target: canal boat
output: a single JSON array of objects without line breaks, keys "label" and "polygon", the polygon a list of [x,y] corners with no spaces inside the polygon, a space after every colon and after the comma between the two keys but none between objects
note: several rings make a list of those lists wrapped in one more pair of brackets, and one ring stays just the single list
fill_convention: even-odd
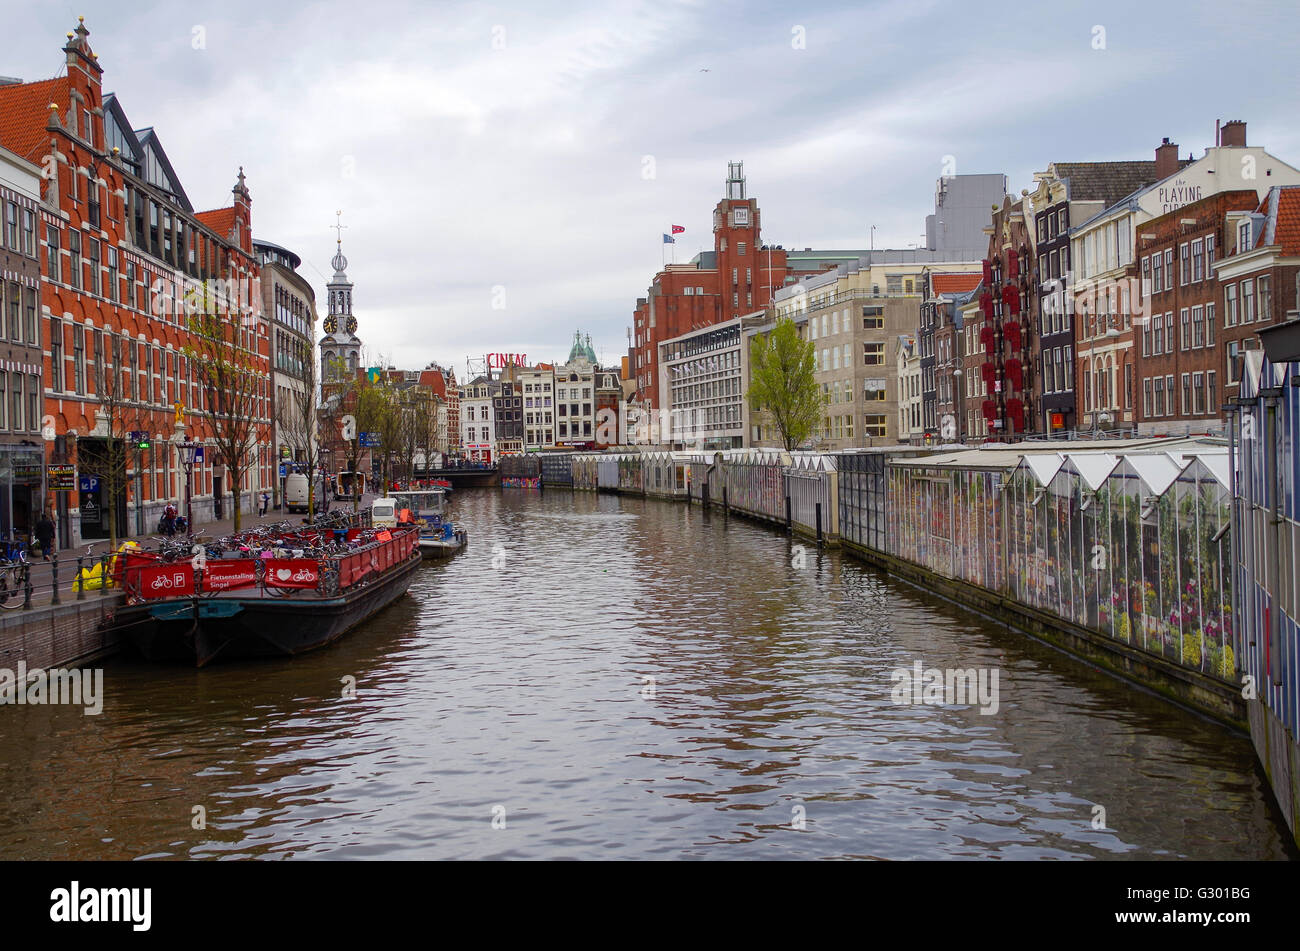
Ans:
[{"label": "canal boat", "polygon": [[133,644],[149,660],[186,660],[202,667],[216,660],[292,656],[329,645],[406,593],[421,562],[417,527],[390,529],[350,529],[338,532],[300,532],[288,539],[289,545],[315,542],[317,547],[297,548],[260,539],[252,551],[241,547],[238,554],[213,558],[198,554],[191,560],[167,561],[155,553],[128,556],[119,576],[131,617],[124,630]]},{"label": "canal boat", "polygon": [[418,545],[422,558],[428,560],[437,560],[450,558],[467,546],[468,534],[464,529],[458,529],[450,522],[443,522],[436,517],[420,528]]},{"label": "canal boat", "polygon": [[418,546],[423,558],[433,560],[450,558],[467,545],[468,533],[443,517],[444,495],[440,490],[426,490],[394,492],[372,504],[371,516],[373,525],[413,526],[419,530]]}]

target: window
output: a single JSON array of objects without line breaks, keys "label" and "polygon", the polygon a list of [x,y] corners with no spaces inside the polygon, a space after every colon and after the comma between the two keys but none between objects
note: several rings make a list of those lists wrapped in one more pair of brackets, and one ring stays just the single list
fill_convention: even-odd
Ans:
[{"label": "window", "polygon": [[1251,238],[1252,228],[1251,220],[1247,219],[1238,224],[1238,236],[1237,253],[1240,254],[1250,249],[1252,242]]},{"label": "window", "polygon": [[105,296],[111,301],[117,302],[118,298],[118,250],[108,245],[105,250],[108,271],[106,292]]},{"label": "window", "polygon": [[1163,259],[1164,267],[1164,281],[1163,290],[1172,290],[1174,278],[1173,253],[1173,249],[1169,248],[1164,251]]},{"label": "window", "polygon": [[26,299],[25,331],[24,338],[29,345],[40,347],[37,319],[38,305],[38,291],[34,288],[28,288],[25,295]]},{"label": "window", "polygon": [[37,257],[35,233],[35,213],[29,209],[24,209],[22,213],[23,221],[22,253],[32,258]]},{"label": "window", "polygon": [[1204,344],[1204,310],[1203,306],[1195,306],[1191,308],[1191,315],[1192,339],[1191,344],[1192,348],[1201,348]]},{"label": "window", "polygon": [[1257,295],[1258,319],[1267,323],[1271,323],[1272,319],[1271,290],[1271,278],[1267,276],[1261,276],[1256,279],[1257,287]]},{"label": "window", "polygon": [[1144,418],[1151,418],[1153,415],[1153,386],[1151,378],[1145,378],[1143,382],[1143,412]]},{"label": "window", "polygon": [[1205,275],[1204,266],[1204,239],[1197,239],[1191,243],[1191,282],[1198,282],[1203,280]]},{"label": "window", "polygon": [[738,256],[745,256],[746,252],[746,242],[737,242],[737,252]]},{"label": "window", "polygon": [[19,247],[18,226],[18,205],[14,202],[7,202],[5,216],[6,245],[11,250],[17,251]]},{"label": "window", "polygon": [[883,365],[885,362],[885,344],[866,342],[863,346],[864,365],[872,366],[877,365]]},{"label": "window", "polygon": [[79,395],[84,395],[86,391],[86,375],[84,327],[75,323],[72,325],[74,356],[74,392]]},{"label": "window", "polygon": [[49,281],[61,282],[60,230],[57,226],[49,225],[47,229],[47,269]]},{"label": "window", "polygon": [[1165,386],[1168,402],[1168,415],[1174,415],[1174,390],[1175,380],[1173,375],[1167,375],[1165,379]]},{"label": "window", "polygon": [[[0,281],[0,311],[8,311],[10,332],[21,337],[22,286],[15,282],[8,285],[6,290],[4,283]],[[3,337],[5,328],[4,315],[0,312],[0,337]],[[3,297],[7,297],[7,306],[5,302]]]},{"label": "window", "polygon": [[1207,411],[1211,414],[1218,414],[1217,380],[1217,375],[1216,371],[1209,371],[1206,373],[1207,391]]},{"label": "window", "polygon": [[1159,417],[1165,415],[1164,380],[1160,377],[1156,377],[1154,381],[1155,396],[1154,397],[1154,416]]},{"label": "window", "polygon": [[21,431],[25,428],[23,416],[23,376],[18,373],[12,373],[10,379],[11,410],[10,417],[10,425],[12,430],[16,432]]},{"label": "window", "polygon": [[1192,336],[1190,312],[1189,308],[1181,308],[1179,313],[1180,327],[1180,349],[1186,351],[1191,348]]},{"label": "window", "polygon": [[1205,271],[1207,278],[1212,276],[1212,269],[1215,259],[1215,245],[1216,239],[1214,235],[1209,235],[1205,237],[1206,271]]},{"label": "window", "polygon": [[1193,411],[1194,415],[1203,415],[1206,413],[1205,392],[1205,380],[1204,373],[1200,372],[1192,373],[1193,383],[1193,392],[1194,396]]},{"label": "window", "polygon": [[81,256],[81,233],[74,229],[69,231],[70,266],[68,283],[74,288],[80,289],[82,279]]},{"label": "window", "polygon": [[62,324],[60,320],[52,317],[50,321],[51,388],[53,392],[61,392],[65,389],[64,384],[63,337]]},{"label": "window", "polygon": [[1190,245],[1185,242],[1179,245],[1179,285],[1183,286],[1189,283],[1191,274],[1190,253]]},{"label": "window", "polygon": [[885,437],[887,433],[886,414],[869,414],[864,417],[864,436],[873,437]]},{"label": "window", "polygon": [[1241,320],[1243,324],[1252,322],[1256,319],[1255,307],[1254,284],[1253,279],[1248,279],[1240,283],[1241,309]]},{"label": "window", "polygon": [[1152,270],[1151,293],[1160,293],[1163,289],[1162,285],[1163,277],[1162,255],[1158,251],[1152,258]]},{"label": "window", "polygon": [[100,262],[100,240],[89,237],[87,247],[90,266],[90,279],[87,285],[87,290],[97,296],[102,296]]},{"label": "window", "polygon": [[1191,381],[1189,372],[1181,374],[1181,385],[1182,389],[1181,398],[1181,415],[1188,415],[1191,411]]},{"label": "window", "polygon": [[1215,304],[1211,303],[1205,305],[1205,328],[1206,332],[1205,343],[1206,347],[1213,347],[1215,343]]},{"label": "window", "polygon": [[1158,355],[1164,352],[1163,341],[1163,322],[1160,315],[1155,315],[1152,319],[1153,324],[1152,345],[1152,355]]}]

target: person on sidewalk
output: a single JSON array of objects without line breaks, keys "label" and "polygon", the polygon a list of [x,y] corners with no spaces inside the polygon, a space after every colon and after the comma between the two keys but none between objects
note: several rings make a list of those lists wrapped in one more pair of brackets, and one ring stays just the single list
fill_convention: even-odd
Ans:
[{"label": "person on sidewalk", "polygon": [[165,508],[162,519],[162,527],[163,533],[168,537],[173,537],[176,532],[176,520],[178,513],[177,507],[173,503],[169,502]]},{"label": "person on sidewalk", "polygon": [[271,499],[269,492],[264,491],[261,495],[261,503],[260,516],[263,517],[267,516],[268,509]]},{"label": "person on sidewalk", "polygon": [[35,536],[42,550],[43,560],[48,561],[54,549],[54,539],[56,532],[55,526],[49,515],[47,510],[43,510],[40,519],[35,528]]}]

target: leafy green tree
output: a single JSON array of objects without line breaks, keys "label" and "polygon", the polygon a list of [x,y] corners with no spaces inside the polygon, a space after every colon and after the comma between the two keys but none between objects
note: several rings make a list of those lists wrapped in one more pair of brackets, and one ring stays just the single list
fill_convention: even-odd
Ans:
[{"label": "leafy green tree", "polygon": [[770,333],[756,336],[751,343],[750,366],[750,386],[746,396],[754,413],[760,414],[776,426],[785,450],[792,451],[807,440],[817,430],[822,418],[825,400],[815,380],[816,365],[815,348],[812,342],[801,340],[795,323],[788,317],[778,321]]}]

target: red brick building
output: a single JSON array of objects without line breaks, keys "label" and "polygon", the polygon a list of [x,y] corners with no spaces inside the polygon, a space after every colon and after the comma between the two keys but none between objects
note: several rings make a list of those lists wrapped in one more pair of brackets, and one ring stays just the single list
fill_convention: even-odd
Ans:
[{"label": "red brick building", "polygon": [[[270,362],[251,237],[251,198],[241,170],[228,207],[195,212],[153,129],[135,132],[115,96],[102,92],[102,68],[88,42],[89,31],[80,23],[64,47],[64,75],[45,81],[0,85],[0,144],[44,169],[44,203],[40,232],[42,278],[40,322],[44,344],[45,412],[53,418],[55,441],[47,447],[51,458],[78,463],[81,492],[56,493],[62,543],[109,536],[110,519],[116,519],[118,532],[151,530],[168,499],[185,500],[184,473],[172,438],[179,436],[206,445],[193,474],[194,512],[198,524],[230,507],[230,476],[218,462],[208,408],[210,398],[184,352],[195,343],[183,306],[196,287],[219,288],[235,304],[240,324],[234,331],[242,359],[264,370],[265,381],[255,403],[257,462],[239,487],[245,511],[274,477],[270,437]],[[128,429],[148,434],[148,448],[132,453],[126,498],[110,499],[92,461],[103,454],[107,436]],[[104,409],[107,393],[121,394],[116,421]]]},{"label": "red brick building", "polygon": [[1006,196],[1001,207],[994,211],[989,228],[988,252],[983,264],[983,280],[978,297],[979,309],[970,327],[963,327],[975,351],[983,355],[978,369],[983,396],[976,419],[985,426],[987,434],[1012,441],[1027,432],[1034,432],[1041,418],[1041,389],[1034,380],[1034,370],[1039,358],[1034,330],[1037,322],[1037,274],[1032,234],[1026,222],[1021,200]]},{"label": "red brick building", "polygon": [[1232,398],[1238,395],[1245,349],[1259,349],[1258,331],[1269,325],[1300,317],[1300,186],[1274,186],[1252,210],[1227,212],[1223,240],[1224,253],[1214,262],[1221,327],[1220,351],[1224,375],[1223,397]]},{"label": "red brick building", "polygon": [[1224,191],[1184,206],[1137,227],[1137,259],[1144,290],[1150,303],[1149,319],[1141,325],[1136,362],[1139,393],[1136,408],[1138,429],[1141,434],[1196,433],[1223,429],[1224,338],[1254,335],[1254,327],[1234,327],[1229,335],[1221,329],[1220,290],[1213,265],[1225,246],[1230,213],[1254,211],[1260,203],[1255,190]]},{"label": "red brick building", "polygon": [[667,265],[655,278],[646,297],[638,299],[633,318],[633,342],[631,362],[636,382],[635,401],[644,408],[658,407],[658,355],[660,342],[766,307],[775,291],[784,285],[787,277],[787,255],[783,249],[763,246],[760,235],[761,215],[755,200],[747,196],[742,162],[730,163],[724,198],[716,205],[713,215],[714,251],[700,254],[693,263]]}]

